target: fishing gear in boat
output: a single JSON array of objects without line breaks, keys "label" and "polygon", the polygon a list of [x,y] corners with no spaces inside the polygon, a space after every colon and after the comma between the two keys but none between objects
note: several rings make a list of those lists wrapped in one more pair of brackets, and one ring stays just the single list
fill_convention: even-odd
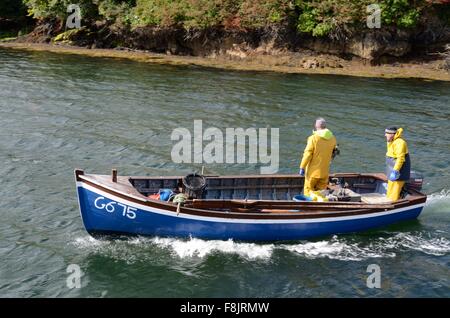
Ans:
[{"label": "fishing gear in boat", "polygon": [[345,182],[344,178],[331,178],[329,187],[331,188],[326,196],[329,201],[355,202],[361,202],[361,194],[355,192],[355,191],[351,190],[349,184]]},{"label": "fishing gear in boat", "polygon": [[152,193],[147,196],[151,199],[169,202],[171,201],[180,205],[183,205],[186,200],[191,199],[202,199],[206,186],[206,180],[204,176],[196,173],[189,174],[182,179],[182,187],[166,188],[160,188],[157,193]]},{"label": "fishing gear in boat", "polygon": [[180,203],[182,206],[186,201],[187,199],[188,201],[188,196],[184,193],[179,193],[175,195],[173,199],[173,203],[178,203],[176,204]]},{"label": "fishing gear in boat", "polygon": [[201,199],[203,196],[204,191],[206,187],[206,180],[204,176],[196,173],[192,173],[194,174],[189,174],[183,178],[182,182],[183,184],[183,191],[189,198],[196,199]]}]

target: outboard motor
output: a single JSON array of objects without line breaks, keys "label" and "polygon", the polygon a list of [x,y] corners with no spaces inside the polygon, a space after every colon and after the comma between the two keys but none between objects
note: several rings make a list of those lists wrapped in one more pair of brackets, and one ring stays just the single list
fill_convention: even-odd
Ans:
[{"label": "outboard motor", "polygon": [[184,188],[184,192],[186,193],[189,198],[196,199],[200,199],[203,197],[203,193],[206,187],[206,180],[204,176],[195,173],[185,176],[182,181]]},{"label": "outboard motor", "polygon": [[423,176],[415,171],[411,171],[410,175],[410,179],[406,182],[405,187],[408,189],[412,189],[420,192],[422,188],[424,179]]}]

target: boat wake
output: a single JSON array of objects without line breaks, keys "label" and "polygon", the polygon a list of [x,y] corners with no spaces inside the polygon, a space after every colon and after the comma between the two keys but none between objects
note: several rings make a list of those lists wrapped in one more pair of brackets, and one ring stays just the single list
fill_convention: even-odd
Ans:
[{"label": "boat wake", "polygon": [[146,259],[146,255],[153,258],[158,249],[174,257],[183,259],[190,258],[205,258],[211,255],[224,254],[234,254],[248,260],[269,260],[284,251],[310,259],[326,258],[345,261],[361,261],[373,258],[394,258],[399,253],[414,250],[430,255],[441,256],[450,254],[450,240],[443,237],[434,237],[420,233],[398,233],[389,237],[378,237],[365,242],[359,242],[354,238],[333,236],[330,240],[323,240],[315,242],[304,242],[289,244],[265,244],[234,242],[233,240],[224,241],[216,240],[204,240],[193,238],[186,240],[174,238],[137,238],[122,240],[98,240],[91,237],[77,238],[73,243],[76,247],[92,253],[99,254],[117,259],[125,260],[130,263]]},{"label": "boat wake", "polygon": [[235,242],[232,240],[223,241],[219,240],[206,240],[191,238],[188,240],[181,240],[173,238],[152,238],[151,242],[161,247],[171,249],[175,255],[182,258],[189,257],[201,257],[201,258],[214,253],[236,254],[247,259],[267,259],[271,257],[272,253],[275,248],[275,244],[265,244],[247,243]]},{"label": "boat wake", "polygon": [[385,250],[380,246],[366,246],[356,243],[344,238],[338,238],[337,236],[333,236],[333,238],[327,241],[311,242],[289,245],[282,245],[279,247],[309,259],[324,258],[347,261],[360,261],[371,258],[391,258],[396,256],[396,253]]},{"label": "boat wake", "polygon": [[427,200],[425,207],[425,209],[430,210],[442,212],[446,212],[450,213],[450,190],[448,190],[444,189],[438,193],[435,193],[428,195]]}]

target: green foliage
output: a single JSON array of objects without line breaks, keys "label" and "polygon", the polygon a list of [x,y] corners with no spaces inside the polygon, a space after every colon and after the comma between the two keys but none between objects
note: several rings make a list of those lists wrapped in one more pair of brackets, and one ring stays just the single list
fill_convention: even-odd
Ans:
[{"label": "green foliage", "polygon": [[187,28],[203,28],[221,25],[229,27],[256,27],[276,23],[280,23],[287,17],[289,0],[137,0],[136,5],[132,11],[132,26],[155,25],[165,26],[174,25],[182,25]]},{"label": "green foliage", "polygon": [[317,19],[317,14],[316,16],[315,10],[308,7],[299,16],[297,25],[297,29],[301,32],[308,33],[312,33],[317,25],[318,24]]},{"label": "green foliage", "polygon": [[26,4],[28,8],[28,14],[33,17],[38,19],[51,18],[56,18],[60,20],[65,20],[70,13],[67,12],[67,9],[70,4],[78,4],[80,7],[82,20],[95,20],[98,16],[98,6],[97,1],[93,0],[79,0],[75,1],[71,0],[23,0],[24,4]]},{"label": "green foliage", "polygon": [[[228,28],[261,27],[273,24],[293,23],[298,32],[308,33],[318,37],[329,35],[338,30],[348,26],[365,27],[367,15],[366,6],[375,2],[371,0],[76,0],[82,11],[82,19],[107,21],[111,23],[128,25],[132,27],[145,26],[182,26],[186,28],[206,28],[214,26],[224,26]],[[404,28],[413,27],[419,22],[424,8],[434,5],[426,0],[378,0],[382,10],[382,26],[395,26]],[[74,0],[22,0],[27,5],[29,14],[36,18],[52,18],[65,19],[68,14],[65,9]],[[6,3],[18,4],[20,0],[1,0],[0,13],[6,10]]]},{"label": "green foliage", "polygon": [[[292,1],[288,0],[122,0],[77,0],[76,3],[80,4],[82,12],[82,18],[105,20],[114,23],[128,24],[134,27],[141,26],[160,26],[164,27],[178,25],[188,28],[204,28],[221,25],[229,27],[256,27],[283,22],[293,10]],[[66,8],[73,0],[23,0],[28,7],[29,14],[36,18],[53,18],[64,19],[67,15]]]},{"label": "green foliage", "polygon": [[298,19],[297,28],[300,32],[309,33],[313,33],[315,28],[319,23],[319,17],[317,13],[317,10],[313,8],[313,7],[306,4],[302,6],[301,5],[302,12],[299,16]]},{"label": "green foliage", "polygon": [[330,33],[330,32],[333,28],[333,25],[329,22],[323,22],[316,25],[312,33],[313,36],[320,37],[324,36]]},{"label": "green foliage", "polygon": [[70,29],[66,31],[57,35],[53,40],[53,42],[66,42],[66,43],[70,42],[71,38],[73,38],[73,36],[80,32],[79,29]]},{"label": "green foliage", "polygon": [[241,25],[245,27],[260,27],[272,24],[279,24],[284,22],[292,13],[294,8],[291,1],[285,0],[261,0],[255,1],[249,0],[245,0],[240,2],[239,11],[236,17],[241,21]]},{"label": "green foliage", "polygon": [[130,18],[131,11],[133,6],[136,5],[136,1],[130,1],[108,0],[104,0],[102,1],[98,1],[98,12],[99,16],[104,18],[106,21],[121,24],[130,24]]},{"label": "green foliage", "polygon": [[137,0],[136,4],[131,13],[132,17],[131,21],[133,26],[142,26],[153,25],[166,26],[173,25],[182,21],[186,11],[187,10],[186,1],[178,0],[167,1],[163,0]]},{"label": "green foliage", "polygon": [[[298,9],[300,13],[297,22],[297,29],[299,32],[310,33],[314,36],[318,37],[328,35],[340,26],[355,26],[360,29],[366,25],[367,13],[366,9],[368,5],[372,4],[374,0],[295,0],[295,5]],[[381,20],[383,26],[395,26],[404,28],[408,28],[416,26],[420,19],[423,9],[431,5],[425,0],[378,0],[381,11]]]},{"label": "green foliage", "polygon": [[65,6],[65,1],[58,1],[52,0],[48,1],[42,0],[24,0],[24,2],[27,6],[29,15],[39,19],[40,18],[58,17],[62,17],[65,15],[68,2]]},{"label": "green foliage", "polygon": [[382,23],[389,25],[395,25],[406,28],[415,26],[418,22],[423,4],[419,5],[424,1],[397,0],[383,0],[380,5],[382,12],[381,16],[382,18]]},{"label": "green foliage", "polygon": [[365,18],[367,4],[371,4],[372,0],[362,0],[358,1],[352,0],[296,0],[295,5],[300,12],[297,22],[297,31],[305,33],[310,33],[314,36],[319,37],[325,36],[331,33],[337,26],[362,23]]}]

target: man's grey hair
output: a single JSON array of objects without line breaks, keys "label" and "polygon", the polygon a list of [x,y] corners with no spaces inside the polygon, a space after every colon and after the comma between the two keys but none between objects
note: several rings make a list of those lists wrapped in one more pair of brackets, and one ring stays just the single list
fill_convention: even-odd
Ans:
[{"label": "man's grey hair", "polygon": [[326,122],[324,118],[320,117],[316,119],[316,124],[315,122],[316,127],[318,127],[322,129],[326,128]]}]

